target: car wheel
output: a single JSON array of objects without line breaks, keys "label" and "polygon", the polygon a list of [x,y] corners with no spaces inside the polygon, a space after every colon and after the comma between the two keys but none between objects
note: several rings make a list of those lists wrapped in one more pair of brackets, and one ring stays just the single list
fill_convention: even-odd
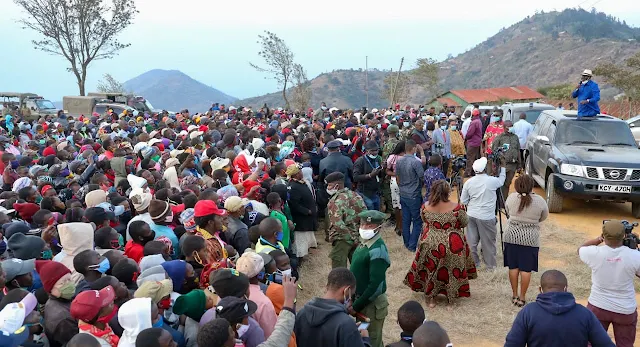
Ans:
[{"label": "car wheel", "polygon": [[637,219],[640,218],[640,202],[632,202],[632,216]]},{"label": "car wheel", "polygon": [[550,213],[559,213],[562,211],[563,203],[563,197],[557,192],[556,188],[553,183],[554,174],[550,174],[547,179],[546,184],[546,197],[548,208]]}]

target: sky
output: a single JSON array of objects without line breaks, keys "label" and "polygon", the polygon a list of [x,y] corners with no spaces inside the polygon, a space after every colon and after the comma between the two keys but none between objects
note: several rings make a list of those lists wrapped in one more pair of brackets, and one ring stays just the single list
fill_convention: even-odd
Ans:
[{"label": "sky", "polygon": [[[397,70],[401,57],[405,58],[404,69],[412,68],[418,58],[430,57],[439,60],[462,53],[497,33],[501,28],[510,26],[537,11],[549,11],[580,7],[588,9],[595,5],[596,9],[624,20],[630,25],[640,28],[640,2],[636,0],[581,0],[491,1],[464,0],[435,2],[415,0],[378,1],[328,0],[314,2],[289,0],[266,1],[262,0],[220,1],[188,0],[177,1],[159,0],[135,0],[138,11],[133,24],[120,34],[119,41],[132,44],[113,59],[92,62],[88,70],[87,92],[94,91],[103,74],[108,73],[123,82],[152,69],[173,69],[181,71],[205,84],[238,98],[253,97],[278,90],[276,81],[250,67],[249,61],[262,66],[257,38],[265,30],[272,31],[286,42],[295,55],[295,61],[304,66],[310,79],[322,73],[337,69],[364,68],[367,56],[369,68]],[[21,27],[20,20],[26,14],[11,0],[0,0],[0,23],[3,51],[0,61],[0,91],[37,93],[53,101],[61,100],[64,95],[79,95],[74,75],[66,70],[69,64],[64,58],[35,50],[30,40],[38,39],[37,33]]]}]

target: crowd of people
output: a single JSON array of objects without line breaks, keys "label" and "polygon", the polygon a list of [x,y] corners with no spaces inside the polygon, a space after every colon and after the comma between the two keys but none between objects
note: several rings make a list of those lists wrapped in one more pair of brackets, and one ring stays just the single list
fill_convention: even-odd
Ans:
[{"label": "crowd of people", "polygon": [[[448,303],[471,294],[469,280],[477,277],[481,262],[478,246],[487,269],[496,268],[496,200],[501,193],[510,216],[505,237],[504,265],[508,267],[514,305],[523,306],[532,271],[538,270],[539,225],[548,214],[544,200],[532,193],[532,178],[521,174],[515,181],[516,192],[509,195],[509,186],[522,162],[523,128],[502,120],[501,110],[481,114],[478,108],[458,116],[454,108],[394,107],[387,110],[341,110],[324,105],[306,112],[213,105],[206,113],[115,114],[111,111],[73,119],[63,113],[28,123],[13,109],[3,121],[0,139],[2,190],[0,194],[0,257],[0,346],[102,346],[109,347],[237,346],[384,346],[382,335],[388,311],[386,272],[392,263],[381,231],[389,220],[415,258],[403,282],[413,291],[424,293],[427,306],[434,307],[439,296]],[[400,307],[397,318],[403,334],[390,346],[450,347],[449,335],[435,322],[426,321],[422,304],[411,300]],[[315,231],[324,231],[325,241],[331,245],[329,272],[324,295],[296,306],[297,279],[305,276],[304,265],[312,248],[318,247]],[[529,315],[542,315],[528,305],[518,318],[506,342],[519,347],[533,330],[526,327]],[[543,278],[541,292],[566,292],[566,278],[555,272]],[[581,249],[580,257],[591,266],[605,254]],[[593,303],[604,315],[616,310],[601,295]],[[463,187],[453,186],[446,180],[459,174],[470,177]],[[595,346],[604,339],[599,331],[584,338]],[[626,316],[608,315],[616,330]],[[452,165],[454,158],[467,157],[467,168]],[[459,202],[450,198],[453,188],[460,192]],[[589,329],[596,330],[591,316]]]}]

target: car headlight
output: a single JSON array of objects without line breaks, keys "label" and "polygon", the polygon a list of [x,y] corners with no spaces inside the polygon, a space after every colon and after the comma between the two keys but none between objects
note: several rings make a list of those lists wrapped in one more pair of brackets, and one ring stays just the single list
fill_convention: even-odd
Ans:
[{"label": "car headlight", "polygon": [[569,175],[574,176],[580,176],[580,177],[584,176],[583,172],[583,168],[581,165],[565,164],[561,164],[560,169],[561,174]]}]

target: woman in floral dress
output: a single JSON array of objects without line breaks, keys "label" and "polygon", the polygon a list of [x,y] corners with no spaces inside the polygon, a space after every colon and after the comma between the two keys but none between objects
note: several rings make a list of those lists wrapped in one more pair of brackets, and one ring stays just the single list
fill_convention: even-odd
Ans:
[{"label": "woman in floral dress", "polygon": [[414,291],[425,293],[425,298],[429,307],[433,308],[436,304],[436,296],[441,295],[445,296],[450,305],[456,297],[470,297],[469,279],[477,278],[476,268],[471,256],[469,247],[462,229],[467,225],[468,221],[466,212],[460,204],[449,200],[451,189],[446,181],[440,179],[432,185],[428,202],[422,206],[421,214],[424,225],[414,260],[408,273],[405,278],[404,283]]}]

